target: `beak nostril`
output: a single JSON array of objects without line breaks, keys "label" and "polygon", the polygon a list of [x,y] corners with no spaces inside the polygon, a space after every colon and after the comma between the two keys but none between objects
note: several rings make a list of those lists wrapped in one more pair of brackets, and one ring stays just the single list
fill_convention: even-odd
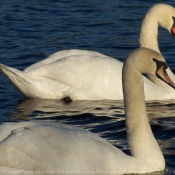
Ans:
[{"label": "beak nostril", "polygon": [[163,72],[164,70],[164,75],[167,76],[166,68],[164,66]]}]

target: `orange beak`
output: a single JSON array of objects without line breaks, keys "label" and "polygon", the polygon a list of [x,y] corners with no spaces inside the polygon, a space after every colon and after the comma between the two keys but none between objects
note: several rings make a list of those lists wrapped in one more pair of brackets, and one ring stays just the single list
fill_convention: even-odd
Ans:
[{"label": "orange beak", "polygon": [[164,66],[162,66],[162,67],[158,69],[156,73],[157,73],[158,78],[159,78],[165,82],[173,88],[175,89],[175,85],[173,81],[172,81],[168,75]]},{"label": "orange beak", "polygon": [[171,32],[173,36],[174,35],[175,37],[175,26],[171,28]]}]

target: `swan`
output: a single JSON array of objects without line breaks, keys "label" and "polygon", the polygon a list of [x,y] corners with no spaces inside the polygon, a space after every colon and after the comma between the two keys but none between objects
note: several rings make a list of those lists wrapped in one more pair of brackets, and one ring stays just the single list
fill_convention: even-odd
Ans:
[{"label": "swan", "polygon": [[[22,94],[29,98],[40,99],[63,99],[68,102],[73,100],[102,100],[106,99],[115,100],[123,100],[122,84],[121,80],[123,63],[115,59],[93,51],[69,50],[56,52],[44,60],[34,64],[22,71],[0,64],[0,68]],[[140,34],[140,47],[150,48],[160,53],[157,40],[158,26],[159,25],[165,28],[170,32],[175,35],[175,10],[172,6],[164,4],[156,4],[148,11],[142,23]],[[154,100],[164,100],[175,99],[175,95],[174,90],[154,76],[149,76],[150,80],[144,77],[145,91],[145,98],[147,101]],[[167,71],[173,82],[175,80],[174,75],[168,67]],[[153,91],[156,87],[157,91]]]},{"label": "swan", "polygon": [[11,122],[0,124],[0,171],[3,172],[6,168],[6,172],[19,171],[19,172],[30,171],[42,172],[46,174],[50,172],[57,174],[119,174],[142,173],[147,173],[164,170],[165,166],[165,161],[162,153],[155,139],[151,130],[146,112],[146,108],[144,98],[144,91],[142,73],[147,73],[153,76],[156,76],[167,83],[171,87],[175,88],[175,84],[171,80],[166,72],[167,66],[162,55],[155,51],[147,48],[139,48],[131,53],[123,67],[122,75],[124,98],[124,102],[126,118],[127,136],[131,152],[131,156],[127,155],[111,144],[97,135],[85,130],[71,125],[61,124],[56,122],[42,121]]}]

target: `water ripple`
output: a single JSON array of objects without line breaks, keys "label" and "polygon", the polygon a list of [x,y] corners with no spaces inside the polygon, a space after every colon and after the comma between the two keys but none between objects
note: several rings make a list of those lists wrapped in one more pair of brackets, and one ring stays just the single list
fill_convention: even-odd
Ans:
[{"label": "water ripple", "polygon": [[[40,2],[35,0],[27,1],[7,0],[0,2],[0,23],[1,27],[0,48],[0,52],[1,58],[0,62],[16,68],[22,70],[33,63],[43,59],[54,52],[66,49],[73,49],[71,48],[94,50],[118,59],[124,61],[129,52],[138,47],[138,43],[139,29],[143,18],[148,9],[154,4],[160,2],[156,0],[152,1],[117,1],[108,1],[92,0],[88,1],[76,0],[75,1],[65,0],[56,1],[50,0],[44,0]],[[129,149],[126,136],[125,117],[123,107],[123,102],[109,101],[96,101],[90,102],[86,101],[74,102],[66,105],[63,101],[47,100],[37,100],[23,99],[23,96],[19,93],[5,76],[0,71],[0,82],[1,122],[8,121],[39,120],[56,120],[62,123],[72,124],[89,130],[101,136],[125,152],[129,154]],[[171,175],[175,166],[175,141],[174,137],[175,129],[174,101],[167,101],[165,102],[152,102],[147,104],[147,110],[153,132],[157,139],[165,157],[166,161],[166,174]],[[159,43],[161,52],[165,57],[169,65],[175,74],[174,43],[174,39],[166,30],[159,28]],[[172,1],[168,3],[175,7],[175,2]]]}]

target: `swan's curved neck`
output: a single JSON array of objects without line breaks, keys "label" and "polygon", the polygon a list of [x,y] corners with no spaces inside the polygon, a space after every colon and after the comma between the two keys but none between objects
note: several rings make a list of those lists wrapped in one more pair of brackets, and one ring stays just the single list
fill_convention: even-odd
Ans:
[{"label": "swan's curved neck", "polygon": [[129,64],[126,62],[123,69],[123,78],[122,76],[123,81],[124,101],[125,110],[126,114],[126,120],[127,134],[128,140],[130,147],[132,156],[141,161],[142,161],[150,167],[155,168],[156,170],[163,166],[164,162],[164,159],[159,147],[153,135],[151,130],[146,112],[146,109],[144,97],[144,89],[143,84],[142,75],[136,68],[131,66],[131,63]]},{"label": "swan's curved neck", "polygon": [[158,22],[157,15],[159,14],[155,14],[157,13],[151,11],[150,13],[149,11],[142,22],[142,25],[140,31],[140,37],[139,39],[140,47],[144,47],[152,49],[160,53],[160,50],[159,49],[157,37],[158,33]]},{"label": "swan's curved neck", "polygon": [[[141,28],[140,31],[140,36],[139,40],[140,46],[141,47],[149,48],[158,52],[161,53],[159,49],[158,40],[157,38],[158,34],[158,28],[159,24],[162,26],[161,22],[160,24],[160,19],[162,19],[165,12],[163,8],[158,6],[159,7],[155,7],[150,10],[149,10],[144,19],[142,22]],[[162,81],[155,77],[150,77],[149,75],[149,77],[155,84],[160,85],[169,89],[170,89],[170,87]],[[175,81],[175,77],[172,71],[168,68],[167,72],[172,80]]]}]

